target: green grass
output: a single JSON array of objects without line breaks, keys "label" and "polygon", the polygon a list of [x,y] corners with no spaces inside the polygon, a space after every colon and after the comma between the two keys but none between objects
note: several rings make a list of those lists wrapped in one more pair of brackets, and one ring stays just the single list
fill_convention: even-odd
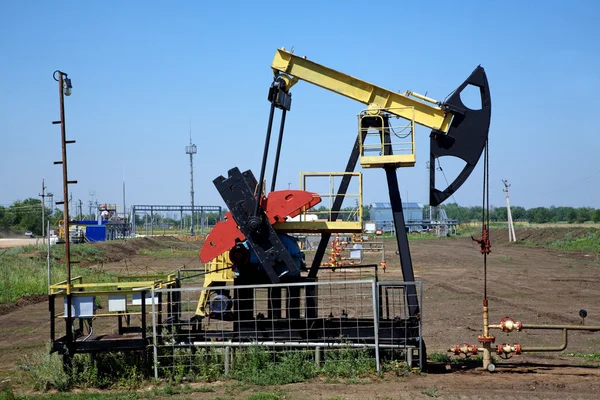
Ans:
[{"label": "green grass", "polygon": [[428,354],[428,360],[432,362],[447,363],[453,362],[453,358],[448,355],[449,354],[443,353],[432,353]]},{"label": "green grass", "polygon": [[104,353],[98,354],[93,358],[88,354],[74,354],[71,369],[64,371],[61,357],[56,353],[50,353],[50,342],[44,352],[39,350],[23,358],[20,364],[20,369],[27,372],[26,378],[29,386],[38,391],[56,390],[60,392],[68,391],[74,388],[124,388],[129,389],[138,388],[149,379],[149,371],[144,363],[141,352],[111,353]]},{"label": "green grass", "polygon": [[234,369],[231,373],[232,377],[241,381],[257,385],[278,385],[304,381],[315,376],[317,371],[314,362],[311,362],[312,352],[308,351],[283,351],[278,353],[272,354],[260,347],[250,347],[252,348],[243,349],[236,354]]},{"label": "green grass", "polygon": [[582,358],[587,361],[591,361],[596,363],[600,363],[600,353],[588,353],[590,354],[582,353],[571,353],[567,355],[569,356]]},{"label": "green grass", "polygon": [[590,228],[585,236],[573,237],[570,233],[563,239],[556,240],[549,243],[548,246],[559,250],[575,250],[588,251],[598,253],[600,253],[600,230],[594,228]]},{"label": "green grass", "polygon": [[[142,399],[154,400],[202,392],[207,393],[216,391],[210,386],[191,387],[189,383],[195,381],[231,380],[223,395],[251,400],[279,400],[297,398],[279,390],[264,392],[254,390],[249,394],[244,393],[255,386],[269,386],[306,381],[319,376],[345,383],[356,383],[359,377],[366,378],[375,376],[375,364],[372,353],[364,349],[345,348],[324,350],[322,365],[316,366],[313,352],[304,350],[271,352],[261,346],[237,350],[233,355],[233,366],[228,376],[223,373],[223,349],[198,349],[194,354],[187,349],[176,349],[173,365],[161,365],[164,376],[163,384],[150,390],[140,390],[143,386],[153,382],[147,371],[143,373],[140,354],[126,353],[99,354],[94,358],[88,355],[76,354],[73,360],[73,368],[64,372],[61,358],[56,354],[49,354],[47,350],[25,358],[20,368],[28,373],[23,379],[27,386],[42,392],[50,390],[57,392],[26,396],[15,394],[8,388],[3,391],[0,400],[46,399],[50,400],[109,399],[137,400]],[[70,392],[74,388],[83,389],[97,388],[114,390],[109,392]],[[406,369],[405,365],[398,363],[398,369]]]},{"label": "green grass", "polygon": [[12,397],[3,397],[0,393],[0,400],[136,400],[140,398],[135,392],[111,392],[107,393],[91,392],[82,392],[80,393],[57,393],[33,395],[20,395],[12,393]]},{"label": "green grass", "polygon": [[[175,349],[171,355],[173,362],[169,365],[161,363],[162,376],[167,384],[160,393],[154,388],[154,395],[158,396],[163,392],[168,395],[186,393],[192,390],[189,386],[174,386],[183,383],[234,379],[231,386],[224,394],[236,396],[247,390],[253,385],[265,386],[302,382],[318,376],[355,382],[362,378],[375,375],[375,363],[372,353],[365,349],[343,348],[324,350],[323,361],[319,367],[315,364],[314,351],[303,350],[271,352],[262,347],[251,347],[237,350],[234,354],[232,370],[226,376],[223,369],[224,353],[223,349],[199,349],[193,353],[188,349]],[[98,354],[94,358],[86,354],[75,354],[72,368],[66,371],[62,367],[62,359],[55,353],[49,355],[49,348],[44,351],[39,351],[24,358],[20,366],[21,370],[26,371],[27,386],[39,391],[56,390],[60,392],[70,391],[75,388],[126,389],[137,389],[150,382],[150,373],[143,363],[141,354],[136,352]],[[210,392],[213,388],[204,386],[192,391],[203,392]]]},{"label": "green grass", "polygon": [[[46,250],[44,246],[26,246],[22,247],[9,249],[0,256],[0,304],[15,301],[24,296],[40,294],[47,294],[48,288]],[[81,260],[85,264],[97,263],[105,259],[104,252],[91,244],[79,244],[72,246],[71,259],[75,261]],[[64,262],[64,246],[60,245],[51,246],[50,262],[51,276],[51,282],[55,283],[66,279],[66,272]],[[91,281],[100,282],[107,282],[115,279],[113,275],[94,269],[73,264],[71,273],[72,277],[80,275]]]},{"label": "green grass", "polygon": [[589,252],[600,253],[600,230],[593,228],[587,228],[585,233],[582,235],[575,236],[573,232],[566,232],[564,238],[540,240],[524,240],[519,242],[521,245],[529,247],[535,247],[540,246],[563,251],[585,251]]},{"label": "green grass", "polygon": [[429,397],[435,398],[439,397],[438,390],[439,389],[435,386],[434,386],[431,388],[426,390],[422,390],[420,393]]}]

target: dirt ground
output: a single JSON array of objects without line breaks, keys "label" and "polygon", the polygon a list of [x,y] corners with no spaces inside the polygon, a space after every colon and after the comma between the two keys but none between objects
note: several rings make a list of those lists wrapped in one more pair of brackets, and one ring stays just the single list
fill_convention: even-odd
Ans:
[{"label": "dirt ground", "polygon": [[38,240],[34,238],[0,238],[0,249],[7,248],[23,246],[30,245],[38,244]]},{"label": "dirt ground", "polygon": [[[570,332],[568,348],[563,352],[520,356],[498,363],[496,373],[492,374],[475,369],[455,371],[438,364],[431,373],[400,378],[391,376],[369,383],[351,385],[317,381],[290,385],[278,389],[300,398],[327,398],[338,397],[352,399],[375,398],[554,398],[593,399],[600,398],[600,369],[597,364],[568,355],[574,353],[600,353],[600,332]],[[580,324],[579,309],[587,309],[586,325],[600,325],[600,259],[598,254],[579,251],[561,251],[506,243],[506,231],[492,231],[492,253],[488,256],[487,267],[490,322],[495,323],[507,315],[525,323],[546,324]],[[424,337],[429,353],[444,352],[450,347],[461,342],[476,343],[482,325],[483,259],[477,244],[467,237],[456,238],[411,240],[411,251],[417,280],[423,282],[422,312]],[[23,304],[0,316],[0,382],[3,375],[10,379],[15,376],[16,363],[25,355],[44,346],[49,334],[47,302],[36,304]],[[96,267],[121,273],[172,271],[179,268],[194,269],[203,267],[192,251],[200,248],[201,242],[179,242],[173,238],[165,238],[173,243],[173,248],[190,250],[191,255],[184,257],[159,257],[137,254],[140,248],[152,245],[152,238],[145,244],[124,243],[104,244],[114,255],[114,261]],[[534,331],[506,334],[494,330],[496,342],[540,346],[558,346],[561,341],[560,331]],[[379,275],[381,280],[402,280],[395,241],[386,241],[387,271]],[[565,233],[559,229],[519,229],[516,237],[533,242],[557,238]],[[226,392],[226,383],[217,383],[214,393],[195,393],[196,398],[211,398]],[[350,278],[359,273],[348,272],[338,279]],[[374,254],[369,261],[379,261],[380,255]],[[324,272],[320,277],[326,281],[330,272]],[[573,235],[586,233],[573,230]]]}]

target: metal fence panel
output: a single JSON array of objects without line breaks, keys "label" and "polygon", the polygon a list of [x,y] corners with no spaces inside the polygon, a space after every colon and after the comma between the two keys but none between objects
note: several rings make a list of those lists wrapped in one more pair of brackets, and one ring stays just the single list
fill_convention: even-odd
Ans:
[{"label": "metal fence panel", "polygon": [[[354,363],[380,370],[380,350],[392,355],[402,349],[405,361],[412,357],[412,348],[417,348],[421,334],[420,323],[417,328],[405,326],[414,322],[402,322],[406,315],[406,302],[403,295],[406,284],[400,283],[382,285],[372,280],[354,280],[348,281],[314,282],[245,286],[227,286],[155,290],[167,304],[153,306],[153,333],[155,377],[177,373],[197,377],[213,373],[225,374],[242,367],[250,361],[284,366],[288,363],[312,363],[324,370],[335,368],[336,363]],[[199,304],[201,297],[208,299]]]}]

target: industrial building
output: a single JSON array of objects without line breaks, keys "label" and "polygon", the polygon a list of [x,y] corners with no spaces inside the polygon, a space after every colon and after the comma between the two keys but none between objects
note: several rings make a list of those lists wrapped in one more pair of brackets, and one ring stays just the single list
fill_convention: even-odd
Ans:
[{"label": "industrial building", "polygon": [[[402,203],[407,232],[415,232],[434,231],[439,234],[444,236],[448,233],[454,233],[458,221],[448,219],[444,208],[425,206],[421,203],[413,202]],[[375,222],[377,230],[385,232],[394,232],[394,224],[391,204],[388,202],[374,202],[370,204],[370,221]]]},{"label": "industrial building", "polygon": [[[376,224],[376,229],[385,232],[393,232],[394,228],[393,214],[390,202],[375,202],[370,204],[370,220]],[[424,207],[422,204],[415,202],[403,202],[402,205],[407,228],[409,232],[420,231],[424,229],[423,224],[423,211]]]}]

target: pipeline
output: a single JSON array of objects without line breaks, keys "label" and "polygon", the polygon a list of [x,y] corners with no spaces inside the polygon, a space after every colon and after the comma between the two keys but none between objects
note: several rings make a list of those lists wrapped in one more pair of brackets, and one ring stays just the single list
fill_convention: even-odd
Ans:
[{"label": "pipeline", "polygon": [[[525,324],[508,317],[501,318],[500,324],[488,324],[488,312],[487,301],[485,301],[483,310],[484,324],[483,335],[478,337],[478,341],[482,344],[483,356],[483,367],[491,372],[495,371],[495,367],[490,357],[492,352],[496,353],[499,357],[507,359],[526,352],[557,352],[565,350],[568,345],[568,331],[587,331],[591,332],[600,331],[600,326],[557,325],[555,324],[542,325],[538,324]],[[491,329],[496,329],[506,333],[509,333],[514,331],[519,332],[523,330],[558,330],[562,331],[562,343],[558,346],[522,346],[518,344],[511,345],[506,343],[492,346],[492,344],[495,340],[495,336],[488,334]],[[475,345],[471,345],[467,343],[462,343],[453,347],[448,350],[456,355],[463,355],[467,357],[478,354],[479,348]]]}]

